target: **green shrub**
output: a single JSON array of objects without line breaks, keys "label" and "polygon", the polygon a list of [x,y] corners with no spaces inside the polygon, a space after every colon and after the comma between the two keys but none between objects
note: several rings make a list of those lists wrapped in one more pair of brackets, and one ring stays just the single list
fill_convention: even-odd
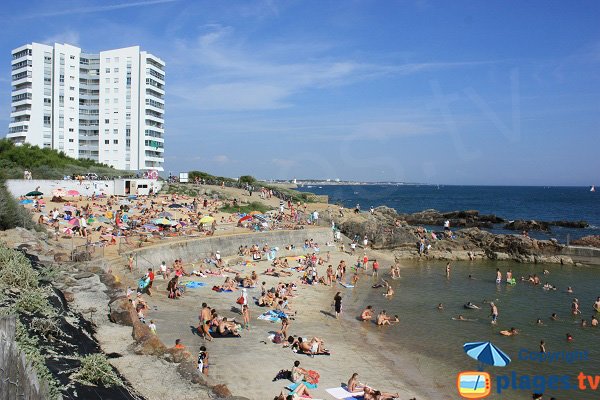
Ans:
[{"label": "green shrub", "polygon": [[23,291],[18,297],[13,306],[14,309],[19,313],[31,315],[42,315],[48,317],[52,317],[56,315],[56,310],[51,305],[48,300],[50,293],[48,289],[44,288],[36,288]]},{"label": "green shrub", "polygon": [[105,387],[118,386],[123,386],[123,382],[111,366],[104,354],[92,354],[84,357],[80,358],[81,366],[78,372],[74,375],[74,379],[82,383],[89,385],[96,385]]},{"label": "green shrub", "polygon": [[0,288],[15,288],[23,290],[29,290],[37,288],[39,275],[31,266],[29,260],[20,252],[7,248],[4,244],[0,243]]},{"label": "green shrub", "polygon": [[227,205],[221,208],[220,211],[230,213],[249,213],[253,211],[257,211],[263,214],[272,209],[272,208],[260,202],[252,202],[248,204],[241,204],[236,207],[232,205]]},{"label": "green shrub", "polygon": [[18,227],[22,227],[28,229],[39,229],[38,224],[33,221],[31,212],[20,205],[16,201],[9,192],[5,185],[5,181],[0,179],[0,230],[12,229]]}]

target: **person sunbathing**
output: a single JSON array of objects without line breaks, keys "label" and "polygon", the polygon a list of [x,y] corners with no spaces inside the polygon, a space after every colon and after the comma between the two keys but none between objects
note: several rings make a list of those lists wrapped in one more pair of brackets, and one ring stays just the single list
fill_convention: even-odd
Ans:
[{"label": "person sunbathing", "polygon": [[382,392],[378,390],[376,390],[365,385],[364,390],[364,400],[390,400],[399,398],[399,393],[390,393]]},{"label": "person sunbathing", "polygon": [[[313,356],[318,355],[328,355],[330,354],[329,350],[325,349],[323,340],[314,336],[310,341],[306,341],[299,337],[296,344],[297,346],[297,351],[306,354]],[[294,347],[292,344],[292,350]]]},{"label": "person sunbathing", "polygon": [[386,325],[391,325],[392,322],[399,322],[399,319],[397,315],[393,318],[387,315],[385,310],[382,310],[378,315],[376,321],[377,325],[381,326]]},{"label": "person sunbathing", "polygon": [[358,380],[358,373],[353,373],[347,384],[347,391],[352,393],[356,393],[363,392],[366,385],[365,385]]},{"label": "person sunbathing", "polygon": [[234,335],[235,336],[240,336],[240,332],[239,334],[240,329],[239,325],[233,321],[228,321],[227,318],[223,317],[221,321],[219,322],[217,331],[223,336],[224,336],[230,333]]}]

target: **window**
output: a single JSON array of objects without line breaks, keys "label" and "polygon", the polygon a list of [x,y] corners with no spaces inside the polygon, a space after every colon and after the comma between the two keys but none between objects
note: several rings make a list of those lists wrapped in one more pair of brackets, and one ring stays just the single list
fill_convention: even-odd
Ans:
[{"label": "window", "polygon": [[59,82],[64,83],[64,75],[59,75]]},{"label": "window", "polygon": [[115,63],[118,63],[119,61],[119,57],[115,57],[114,60]]},{"label": "window", "polygon": [[74,120],[74,118],[69,118],[70,122],[73,122]]},{"label": "window", "polygon": [[70,90],[73,91],[75,90],[75,87],[69,87]]},{"label": "window", "polygon": [[114,83],[119,83],[119,78],[117,77],[118,78],[114,78]]},{"label": "window", "polygon": [[69,132],[74,132],[74,129],[73,128],[69,128]]},{"label": "window", "polygon": [[109,119],[105,119],[105,123],[108,124],[110,123],[110,120]]},{"label": "window", "polygon": [[114,144],[118,144],[118,139],[114,139],[113,142]]},{"label": "window", "polygon": [[105,104],[109,104],[110,100],[111,99],[107,98],[105,100]]},{"label": "window", "polygon": [[118,102],[118,98],[114,98],[113,101],[113,103],[117,104]]},{"label": "window", "polygon": [[74,101],[74,97],[69,97],[70,102],[71,101]]},{"label": "window", "polygon": [[114,73],[118,73],[119,72],[119,68],[114,68],[113,71]]},{"label": "window", "polygon": [[74,139],[69,139],[69,142],[72,143],[74,142]]},{"label": "window", "polygon": [[105,83],[110,84],[110,78],[106,78],[105,81]]},{"label": "window", "polygon": [[110,93],[110,88],[105,88],[105,93],[108,94]]},{"label": "window", "polygon": [[106,58],[105,61],[106,63],[110,63],[111,58],[110,60],[110,58]]},{"label": "window", "polygon": [[113,132],[115,135],[118,134],[118,129],[114,129]]},{"label": "window", "polygon": [[109,134],[109,129],[105,129],[104,133],[107,135]]},{"label": "window", "polygon": [[114,93],[118,93],[119,92],[118,87],[114,88],[113,91]]},{"label": "window", "polygon": [[106,73],[110,73],[110,68],[106,68],[105,71]]},{"label": "window", "polygon": [[70,55],[70,59],[73,60],[75,59],[75,56],[74,55]]},{"label": "window", "polygon": [[110,140],[105,140],[105,144],[110,144]]}]

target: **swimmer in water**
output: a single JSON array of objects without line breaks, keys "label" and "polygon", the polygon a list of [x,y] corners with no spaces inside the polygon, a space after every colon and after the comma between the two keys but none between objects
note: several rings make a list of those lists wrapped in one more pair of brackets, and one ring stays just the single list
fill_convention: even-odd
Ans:
[{"label": "swimmer in water", "polygon": [[470,319],[466,318],[461,314],[456,317],[452,317],[452,320],[459,321],[468,321],[472,322],[473,321],[477,321],[477,319]]},{"label": "swimmer in water", "polygon": [[574,340],[572,335],[569,333],[567,333],[566,335],[566,339],[569,343],[570,342]]},{"label": "swimmer in water", "polygon": [[544,340],[541,340],[540,343],[540,353],[546,353],[545,343]]},{"label": "swimmer in water", "polygon": [[537,325],[544,325],[543,321],[539,318],[538,318],[536,322]]},{"label": "swimmer in water", "polygon": [[437,307],[438,310],[443,310],[444,308],[443,303],[439,303]]},{"label": "swimmer in water", "polygon": [[566,291],[568,292],[566,293],[572,294],[573,292],[573,290],[571,286],[569,286]]},{"label": "swimmer in water", "polygon": [[497,322],[498,313],[498,309],[495,303],[491,302],[490,305],[490,310],[491,322],[492,324],[496,324]]},{"label": "swimmer in water", "polygon": [[382,294],[386,297],[390,297],[394,295],[394,291],[392,287],[389,285],[388,284],[386,291],[386,293]]},{"label": "swimmer in water", "polygon": [[500,334],[506,336],[514,336],[518,334],[520,332],[513,327],[511,327],[510,330],[506,330],[500,331]]},{"label": "swimmer in water", "polygon": [[553,313],[550,318],[551,320],[556,321],[559,319],[556,313]]},{"label": "swimmer in water", "polygon": [[496,284],[500,284],[502,281],[502,274],[499,268],[497,268],[496,275]]},{"label": "swimmer in water", "polygon": [[596,316],[592,316],[591,319],[591,327],[597,327],[599,323],[598,322],[598,318],[597,320]]},{"label": "swimmer in water", "polygon": [[600,297],[597,297],[597,299],[595,303],[594,302],[594,307],[593,307],[596,312],[600,312]]}]

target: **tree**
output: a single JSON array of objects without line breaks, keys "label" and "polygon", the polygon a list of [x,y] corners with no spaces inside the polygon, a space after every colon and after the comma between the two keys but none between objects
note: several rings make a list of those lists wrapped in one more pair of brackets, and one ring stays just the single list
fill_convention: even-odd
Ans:
[{"label": "tree", "polygon": [[239,177],[238,182],[244,184],[253,184],[257,181],[256,180],[253,176],[248,175],[244,175]]}]

